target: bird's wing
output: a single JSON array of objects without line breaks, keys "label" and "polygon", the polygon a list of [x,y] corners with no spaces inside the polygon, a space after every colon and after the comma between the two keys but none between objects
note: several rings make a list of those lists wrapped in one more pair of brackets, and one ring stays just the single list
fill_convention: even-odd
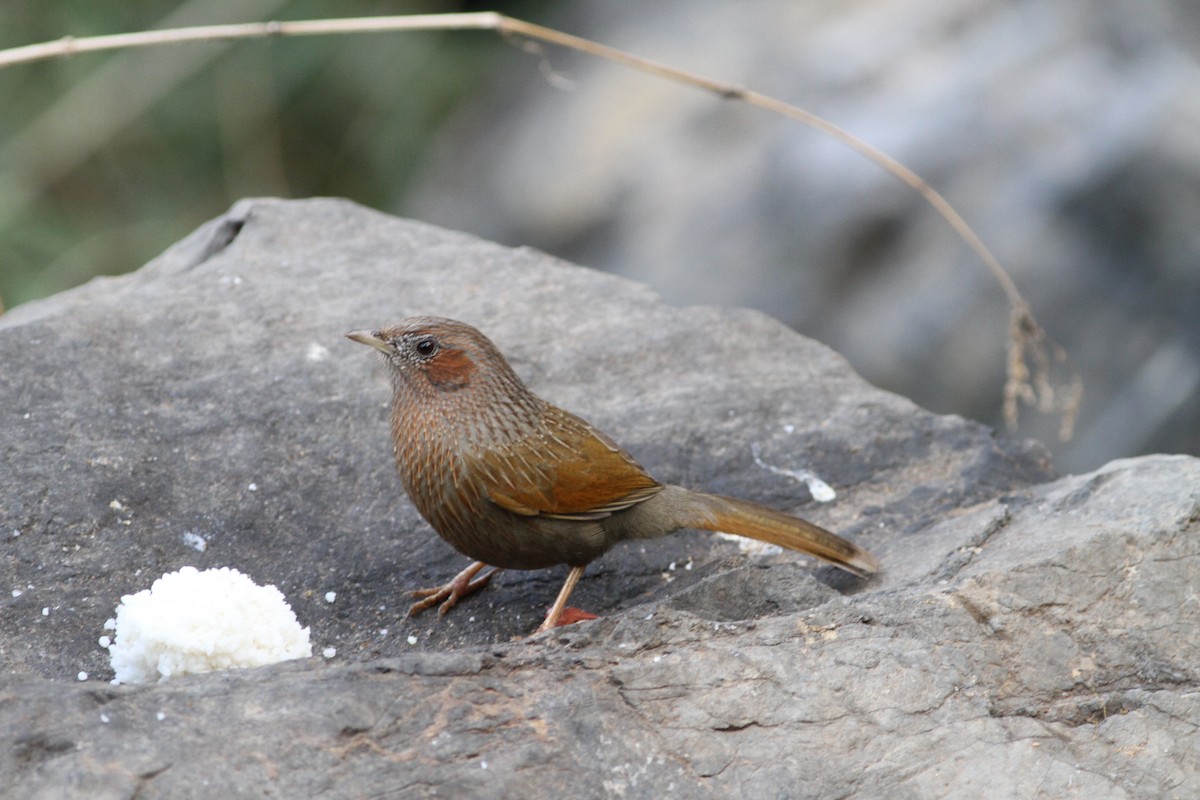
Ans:
[{"label": "bird's wing", "polygon": [[649,498],[663,488],[637,462],[610,439],[574,415],[551,406],[536,435],[492,450],[476,461],[477,474],[483,476],[486,493],[491,501],[511,512],[525,516],[543,516],[576,520],[599,519]]}]

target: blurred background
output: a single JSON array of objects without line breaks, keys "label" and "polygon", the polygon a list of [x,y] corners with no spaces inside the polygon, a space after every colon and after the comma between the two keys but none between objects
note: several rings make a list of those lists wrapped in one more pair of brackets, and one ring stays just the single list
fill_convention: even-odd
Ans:
[{"label": "blurred background", "polygon": [[[1000,425],[1008,312],[1003,294],[975,256],[919,197],[883,170],[816,132],[761,111],[555,48],[531,52],[488,32],[465,31],[337,36],[184,45],[79,56],[0,69],[0,295],[9,307],[106,275],[134,270],[242,196],[342,196],[379,209],[553,254],[650,283],[670,302],[756,307],[840,351],[866,379],[933,409]],[[0,48],[76,36],[198,24],[494,9],[770,94],[822,115],[907,164],[945,195],[998,255],[1051,335],[1065,347],[1086,385],[1075,436],[1057,442],[1058,419],[1024,410],[1018,434],[1045,440],[1062,471],[1090,470],[1113,458],[1152,452],[1200,453],[1200,7],[1194,0],[802,0],[616,2],[591,0],[484,3],[284,0],[151,0],[122,4],[49,0],[0,4]]]}]

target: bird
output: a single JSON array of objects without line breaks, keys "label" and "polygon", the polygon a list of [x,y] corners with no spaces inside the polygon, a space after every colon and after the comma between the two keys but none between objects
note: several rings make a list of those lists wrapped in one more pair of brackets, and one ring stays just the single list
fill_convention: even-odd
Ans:
[{"label": "bird", "polygon": [[501,569],[534,570],[565,564],[570,568],[563,586],[535,635],[561,623],[566,603],[588,564],[622,540],[658,538],[685,528],[737,534],[809,554],[865,579],[881,568],[872,553],[812,523],[754,502],[659,482],[611,438],[581,418],[542,399],[524,384],[492,341],[471,325],[445,317],[415,316],[381,329],[350,331],[345,337],[381,352],[392,387],[390,429],[396,466],[407,496],[438,535],[473,562],[443,586],[414,591],[409,617],[437,604],[444,615],[464,597],[485,586]]}]

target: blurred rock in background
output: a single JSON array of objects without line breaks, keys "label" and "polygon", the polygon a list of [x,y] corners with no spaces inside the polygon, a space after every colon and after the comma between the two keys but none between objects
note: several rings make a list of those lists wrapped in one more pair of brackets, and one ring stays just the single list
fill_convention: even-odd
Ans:
[{"label": "blurred rock in background", "polygon": [[[1056,443],[1057,421],[1025,411],[1020,433],[1039,436],[1054,448],[1060,469],[1083,471],[1116,456],[1200,449],[1200,5],[1164,0],[1107,3],[886,0],[853,3],[780,1],[745,4],[678,2],[647,4],[614,14],[612,4],[568,3],[548,23],[638,54],[758,90],[816,112],[882,149],[922,175],[964,215],[1010,271],[1050,334],[1065,346],[1087,386],[1074,440]],[[646,280],[673,302],[754,306],[841,351],[867,379],[929,407],[999,424],[1007,313],[1003,294],[976,257],[911,189],[843,146],[783,118],[586,58],[553,50],[545,60],[572,88],[535,91],[531,65],[515,61],[481,100],[465,108],[398,209],[411,216],[509,243],[531,244],[574,261]]]},{"label": "blurred rock in background", "polygon": [[[999,424],[1007,317],[1004,296],[978,260],[916,193],[842,145],[788,120],[552,47],[528,57],[486,33],[363,36],[196,46],[72,59],[0,71],[0,100],[17,91],[0,124],[0,264],[31,274],[38,291],[0,286],[10,303],[84,280],[89,274],[134,269],[168,243],[245,195],[336,195],[647,281],[672,302],[754,306],[839,349],[868,380],[932,408]],[[899,0],[621,3],[574,0],[556,3],[345,3],[335,16],[493,8],[769,94],[820,114],[907,164],[947,197],[1005,263],[1045,327],[1069,352],[1087,387],[1074,440],[1056,443],[1058,421],[1025,411],[1019,433],[1047,441],[1061,469],[1082,472],[1115,457],[1152,452],[1200,452],[1200,9],[1188,0],[1020,2]],[[319,4],[271,0],[161,3],[153,25],[335,15]],[[151,26],[126,18],[82,25],[40,14],[41,33],[18,40],[7,23],[1,45]],[[82,0],[62,5],[97,16]]]}]

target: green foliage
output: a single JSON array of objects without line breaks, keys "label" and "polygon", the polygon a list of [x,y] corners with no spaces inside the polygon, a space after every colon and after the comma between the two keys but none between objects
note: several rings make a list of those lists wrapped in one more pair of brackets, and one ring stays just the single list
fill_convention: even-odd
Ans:
[{"label": "green foliage", "polygon": [[[0,72],[0,266],[0,295],[8,307],[76,285],[93,276],[134,270],[176,240],[244,196],[343,196],[384,209],[397,197],[449,110],[476,86],[497,54],[510,51],[494,33],[449,31],[436,33],[380,33],[175,45],[83,55],[11,67]],[[199,24],[480,10],[462,2],[358,0],[146,0],[136,3],[97,3],[92,0],[53,0],[0,5],[0,48],[57,39]],[[528,4],[486,6],[515,14],[531,11]]]}]

